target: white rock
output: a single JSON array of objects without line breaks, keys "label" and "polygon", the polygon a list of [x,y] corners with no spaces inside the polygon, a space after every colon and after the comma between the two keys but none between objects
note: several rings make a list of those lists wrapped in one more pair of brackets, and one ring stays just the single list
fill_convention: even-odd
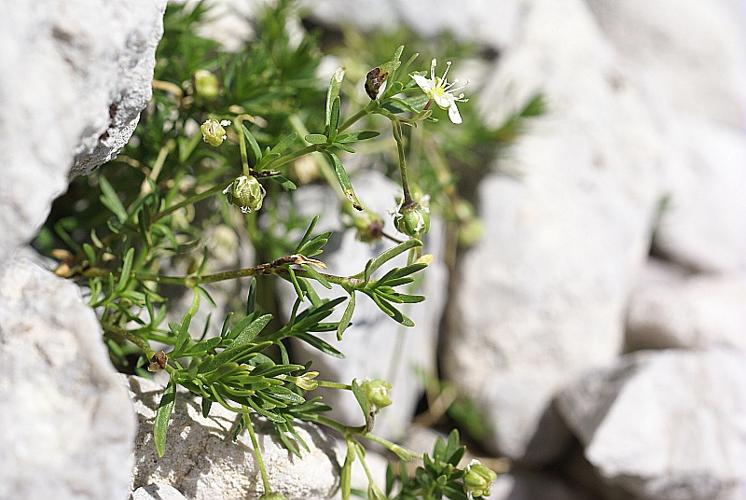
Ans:
[{"label": "white rock", "polygon": [[3,166],[3,181],[0,187],[0,224],[4,237],[0,244],[1,256],[32,237],[46,218],[51,201],[67,188],[68,176],[87,172],[112,157],[129,138],[137,122],[139,113],[150,98],[155,46],[160,38],[165,0],[142,0],[138,2],[99,0],[49,0],[42,2],[25,2],[8,9],[0,19],[0,66],[3,70],[0,80],[0,108],[4,109],[0,123],[0,162]]},{"label": "white rock", "polygon": [[[151,484],[172,486],[188,498],[196,500],[217,499],[257,499],[262,493],[261,479],[248,436],[244,432],[235,444],[225,439],[236,415],[218,405],[213,405],[208,418],[202,417],[199,404],[185,392],[179,392],[169,426],[165,456],[159,459],[156,455],[152,436],[153,421],[163,387],[143,378],[131,376],[128,381],[139,423],[138,433],[135,442],[135,464],[132,476],[132,491]],[[257,435],[270,482],[274,490],[283,494],[289,499],[316,499],[329,498],[337,490],[339,474],[334,448],[335,440],[311,425],[299,424],[296,429],[310,447],[310,452],[304,452],[301,458],[294,457],[271,435],[269,426],[257,425]]]},{"label": "white rock", "polygon": [[688,275],[679,268],[652,260],[641,274],[640,282],[632,292],[628,309],[626,339],[628,349],[695,348],[725,347],[739,349],[746,352],[746,307],[746,275],[736,275],[731,277],[703,275]]},{"label": "white rock", "polygon": [[746,357],[725,351],[692,352],[671,350],[652,353],[639,353],[626,356],[615,367],[590,373],[560,394],[558,403],[560,411],[585,448],[585,456],[609,484],[623,487],[630,495],[649,500],[708,500],[722,498],[734,493],[744,483],[743,466],[746,461]]},{"label": "white rock", "polygon": [[0,272],[0,464],[0,498],[20,500],[41,498],[68,499],[126,499],[135,424],[131,404],[109,361],[102,340],[99,324],[92,310],[82,302],[78,288],[25,260],[11,259]]},{"label": "white rock", "polygon": [[495,48],[501,48],[508,44],[516,34],[517,21],[521,14],[521,0],[502,0],[498,3],[491,0],[463,0],[457,4],[447,0],[410,0],[406,2],[395,0],[356,0],[354,9],[347,8],[348,2],[344,0],[326,0],[322,2],[305,1],[312,15],[327,24],[353,24],[364,30],[380,29],[389,30],[403,24],[419,35],[425,37],[436,37],[445,32],[451,33],[461,40],[475,42]]},{"label": "white rock", "polygon": [[139,488],[132,493],[131,500],[186,500],[186,498],[176,489],[168,485],[162,485],[152,484],[147,486]]},{"label": "white rock", "polygon": [[[434,217],[423,251],[434,255],[433,263],[422,274],[422,288],[417,292],[427,297],[424,303],[405,305],[404,312],[416,323],[414,328],[404,328],[384,314],[366,295],[357,294],[353,323],[345,333],[342,342],[336,341],[336,331],[318,334],[346,355],[345,359],[332,358],[301,342],[294,343],[296,362],[313,361],[313,368],[321,373],[321,378],[348,383],[354,378],[384,378],[393,385],[392,398],[393,404],[380,412],[376,419],[375,433],[394,439],[401,437],[408,427],[423,389],[423,380],[417,372],[432,373],[435,366],[435,352],[439,325],[444,306],[446,282],[446,270],[443,261],[443,225]],[[361,272],[367,261],[393,245],[389,241],[372,245],[357,240],[352,230],[343,231],[337,216],[339,203],[329,187],[307,186],[297,191],[296,202],[306,215],[325,214],[319,222],[318,231],[335,230],[327,251],[319,257],[327,264],[330,273],[346,276]],[[396,208],[395,196],[401,195],[401,187],[377,172],[367,171],[353,177],[352,182],[363,204],[383,217],[386,222],[385,230],[392,234],[398,234],[393,228],[388,212]],[[349,425],[359,425],[362,418],[361,410],[350,391],[331,391],[324,391],[324,397],[333,409],[330,415]],[[288,315],[295,297],[295,293],[289,285],[281,288],[282,296],[281,304]],[[343,296],[345,292],[338,288],[327,290],[318,285],[317,290],[321,297],[331,298]],[[406,265],[406,255],[400,255],[385,267]],[[329,319],[336,320],[343,314],[341,310]]]},{"label": "white rock", "polygon": [[559,477],[548,473],[541,473],[526,471],[499,475],[492,488],[489,500],[591,500],[590,497],[568,484]]},{"label": "white rock", "polygon": [[482,99],[488,119],[497,124],[538,91],[544,95],[549,109],[545,117],[535,120],[499,166],[521,174],[517,177],[490,175],[479,185],[480,213],[485,225],[484,239],[464,256],[445,343],[444,373],[482,408],[486,418],[494,428],[494,436],[483,445],[512,458],[536,463],[553,459],[566,443],[566,437],[548,405],[554,392],[565,382],[590,367],[610,362],[619,353],[623,338],[623,314],[631,273],[643,264],[649,244],[649,226],[656,204],[660,171],[666,159],[658,139],[660,134],[637,90],[617,70],[617,61],[582,2],[571,0],[532,0],[523,3],[526,9],[520,37],[500,62]]},{"label": "white rock", "polygon": [[746,34],[744,30],[744,14],[742,1],[738,15],[734,2],[722,0],[703,2],[699,0],[659,0],[652,2],[645,0],[586,0],[597,18],[602,28],[619,52],[621,65],[643,79],[653,88],[657,89],[660,98],[668,101],[678,110],[727,124],[743,126],[746,115]]},{"label": "white rock", "polygon": [[655,235],[655,248],[669,259],[697,271],[720,272],[742,272],[746,267],[746,164],[746,132],[728,127],[692,119],[680,119],[680,143],[675,143],[683,155],[682,162],[669,171],[664,194],[667,197]]}]

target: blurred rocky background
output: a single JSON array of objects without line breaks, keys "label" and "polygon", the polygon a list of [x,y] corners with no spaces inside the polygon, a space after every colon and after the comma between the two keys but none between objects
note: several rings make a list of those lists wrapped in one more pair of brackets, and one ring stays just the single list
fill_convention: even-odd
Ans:
[{"label": "blurred rocky background", "polygon": [[[373,309],[344,340],[345,361],[318,365],[328,378],[387,377],[393,383],[395,406],[381,421],[383,435],[428,449],[439,429],[429,428],[457,399],[480,432],[471,432],[473,450],[504,469],[491,498],[503,500],[734,500],[746,498],[746,11],[740,0],[354,0],[306,1],[306,23],[368,31],[402,24],[422,36],[437,38],[445,32],[476,44],[487,56],[472,64],[481,114],[495,125],[539,92],[548,110],[532,123],[508,154],[496,159],[473,196],[484,228],[481,240],[449,262],[442,227],[434,223],[428,244],[437,261],[424,286],[427,306],[411,310],[418,327],[405,332],[378,321]],[[232,452],[216,444],[212,423],[201,421],[198,412],[185,412],[179,427],[186,444],[173,463],[152,468],[152,451],[135,438],[135,412],[126,394],[135,399],[141,433],[152,416],[149,381],[117,379],[101,345],[99,326],[75,289],[31,262],[26,247],[71,176],[89,173],[116,154],[129,138],[150,96],[154,51],[160,37],[164,1],[50,0],[13,6],[0,17],[0,170],[0,254],[3,258],[0,300],[0,498],[125,498],[133,488],[132,498],[233,498],[236,483],[242,499],[258,495],[246,477],[257,473],[245,448]],[[320,435],[308,463],[287,465],[281,451],[271,448],[275,469],[295,478],[286,494],[294,498],[322,498],[335,490],[334,445]],[[251,17],[256,1],[217,1],[209,33],[230,46],[251,34],[243,17]],[[325,259],[357,268],[371,252],[332,220],[321,224],[339,233],[340,245]],[[388,203],[395,188],[384,178],[367,173],[359,193],[372,206]],[[301,190],[311,210],[323,210],[330,199],[319,187]],[[339,402],[338,417],[360,410]]]}]

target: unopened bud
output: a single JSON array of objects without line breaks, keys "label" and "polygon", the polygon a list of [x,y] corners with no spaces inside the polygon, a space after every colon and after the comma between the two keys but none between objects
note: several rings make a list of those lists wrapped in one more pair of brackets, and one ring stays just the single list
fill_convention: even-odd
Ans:
[{"label": "unopened bud", "polygon": [[213,119],[208,119],[201,125],[200,129],[203,137],[203,141],[215,147],[220,146],[227,137],[223,124],[228,121],[220,122]]},{"label": "unopened bud", "polygon": [[241,208],[243,213],[249,213],[260,210],[266,193],[264,188],[255,177],[243,175],[235,179],[223,192],[228,198],[229,202]]},{"label": "unopened bud", "polygon": [[490,494],[490,487],[497,477],[496,473],[487,467],[483,465],[477,460],[472,460],[465,470],[464,479],[464,489],[470,497],[488,497]]},{"label": "unopened bud", "polygon": [[430,212],[426,196],[422,202],[412,201],[408,204],[400,207],[394,218],[394,225],[398,231],[409,236],[416,237],[428,232],[430,227]]},{"label": "unopened bud", "polygon": [[216,98],[219,94],[219,85],[218,78],[212,73],[206,70],[200,69],[193,74],[193,82],[195,94],[199,97],[209,100]]},{"label": "unopened bud", "polygon": [[392,403],[390,396],[390,392],[392,388],[391,384],[384,380],[379,379],[369,380],[366,379],[362,382],[361,386],[366,397],[369,402],[378,409],[388,406]]},{"label": "unopened bud", "polygon": [[310,371],[305,373],[299,377],[295,377],[293,381],[297,386],[306,391],[311,391],[317,389],[319,385],[318,381],[314,380],[320,373],[316,371]]}]

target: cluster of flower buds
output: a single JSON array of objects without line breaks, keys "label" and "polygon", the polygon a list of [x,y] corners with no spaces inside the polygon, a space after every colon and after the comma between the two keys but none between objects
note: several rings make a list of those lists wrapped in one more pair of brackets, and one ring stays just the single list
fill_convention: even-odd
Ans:
[{"label": "cluster of flower buds", "polygon": [[249,213],[257,211],[261,209],[266,192],[264,188],[255,177],[243,175],[238,177],[228,186],[223,191],[230,203],[239,207],[243,213]]},{"label": "cluster of flower buds", "polygon": [[475,459],[470,462],[465,471],[463,481],[465,490],[469,498],[480,497],[489,497],[492,484],[497,478],[496,473],[484,465],[478,460]]}]

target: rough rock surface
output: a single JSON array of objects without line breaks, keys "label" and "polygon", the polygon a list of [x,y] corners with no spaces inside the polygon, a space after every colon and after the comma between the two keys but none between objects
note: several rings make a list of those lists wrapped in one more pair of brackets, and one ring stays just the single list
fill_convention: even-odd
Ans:
[{"label": "rough rock surface", "polygon": [[512,458],[532,462],[552,460],[567,442],[548,405],[555,390],[574,376],[591,367],[611,362],[622,347],[624,307],[631,273],[643,264],[649,242],[649,225],[656,206],[659,172],[666,160],[658,139],[660,133],[638,92],[617,69],[617,60],[583,3],[575,0],[536,0],[524,2],[524,19],[515,43],[502,59],[483,94],[486,117],[497,124],[536,92],[542,92],[550,111],[532,124],[500,166],[519,173],[518,177],[490,175],[480,185],[480,214],[485,224],[485,238],[462,259],[457,295],[450,303],[453,308],[444,353],[446,375],[481,406],[494,429],[493,438],[485,445]]},{"label": "rough rock surface", "polygon": [[[424,252],[434,255],[433,263],[424,271],[420,293],[426,297],[425,303],[411,304],[404,311],[415,323],[414,328],[399,326],[382,312],[368,297],[358,293],[353,323],[345,333],[342,341],[337,343],[335,331],[319,334],[346,355],[344,359],[333,358],[300,342],[293,344],[298,362],[313,361],[313,368],[321,372],[323,378],[348,383],[354,378],[384,378],[393,384],[392,398],[393,404],[379,413],[376,419],[376,433],[391,438],[401,437],[408,427],[423,389],[422,379],[417,372],[431,373],[434,369],[437,335],[445,300],[446,272],[442,259],[443,225],[434,219],[426,239]],[[326,214],[319,222],[318,231],[334,231],[326,252],[320,257],[327,265],[330,272],[341,275],[350,275],[360,272],[368,260],[392,245],[388,242],[371,245],[357,240],[353,230],[344,230],[336,217],[338,201],[329,188],[308,186],[299,190],[296,196],[298,206],[308,214]],[[385,218],[387,232],[395,233],[388,212],[396,208],[395,196],[399,196],[401,187],[377,172],[367,171],[351,178],[353,185],[364,205]],[[324,396],[333,408],[331,415],[348,424],[359,425],[362,415],[359,406],[349,391],[329,391]],[[319,296],[330,298],[342,296],[345,292],[337,288],[330,290],[317,286]],[[282,289],[287,314],[295,296],[291,286]],[[406,255],[391,260],[391,265],[406,265]],[[336,321],[342,313],[340,309],[331,319]]]},{"label": "rough rock surface", "polygon": [[621,487],[634,497],[649,500],[707,500],[725,498],[744,485],[743,466],[746,461],[746,367],[744,355],[723,351],[692,352],[671,350],[627,355],[615,367],[590,373],[560,394],[558,404],[561,414],[584,446],[586,458],[609,484]]},{"label": "rough rock surface", "polygon": [[679,140],[672,144],[681,155],[681,162],[668,172],[660,221],[656,229],[654,244],[657,251],[672,260],[696,271],[727,273],[732,272],[743,272],[746,268],[746,164],[746,138],[743,130],[699,120],[679,118]]},{"label": "rough rock surface", "polygon": [[743,126],[746,115],[746,60],[743,49],[746,39],[743,4],[736,6],[735,2],[720,0],[704,2],[697,0],[659,0],[652,2],[645,0],[586,0],[603,30],[620,55],[619,64],[647,83],[651,91],[657,90],[660,98],[671,102],[677,110],[726,124]]},{"label": "rough rock surface", "polygon": [[82,302],[78,288],[25,260],[11,259],[0,272],[0,461],[0,498],[21,500],[42,498],[69,499],[126,499],[135,424],[131,404],[108,359],[97,320],[92,310]]},{"label": "rough rock surface", "polygon": [[640,281],[631,294],[628,310],[626,334],[626,343],[629,350],[672,348],[691,348],[696,349],[723,347],[746,351],[746,275],[725,276],[689,275],[680,268],[652,260],[641,273]]},{"label": "rough rock surface", "polygon": [[7,11],[0,18],[0,66],[3,70],[0,80],[0,108],[4,109],[0,123],[0,162],[3,166],[3,181],[0,187],[0,224],[4,237],[0,243],[0,255],[4,255],[33,236],[46,217],[52,200],[67,188],[68,176],[87,172],[112,157],[129,138],[137,122],[139,113],[150,99],[155,47],[162,33],[162,18],[165,0],[144,0],[137,2],[98,0],[52,0],[45,2],[24,2]]},{"label": "rough rock surface", "polygon": [[131,495],[130,500],[186,500],[186,498],[176,489],[168,485],[162,485],[152,484],[147,486],[136,489]]},{"label": "rough rock surface", "polygon": [[[189,499],[204,500],[219,498],[240,500],[258,498],[262,492],[261,480],[248,436],[244,433],[235,444],[225,440],[236,414],[214,404],[208,418],[202,417],[198,403],[186,393],[178,393],[167,436],[166,453],[163,458],[157,458],[152,437],[153,421],[163,387],[143,378],[131,376],[128,381],[139,423],[138,433],[135,439],[135,462],[131,485],[132,491],[152,484],[172,486]],[[338,466],[334,449],[335,440],[309,424],[297,426],[299,432],[311,449],[300,458],[292,457],[271,434],[262,432],[262,425],[257,425],[257,435],[272,487],[290,499],[300,500],[329,498],[338,488]]]}]

